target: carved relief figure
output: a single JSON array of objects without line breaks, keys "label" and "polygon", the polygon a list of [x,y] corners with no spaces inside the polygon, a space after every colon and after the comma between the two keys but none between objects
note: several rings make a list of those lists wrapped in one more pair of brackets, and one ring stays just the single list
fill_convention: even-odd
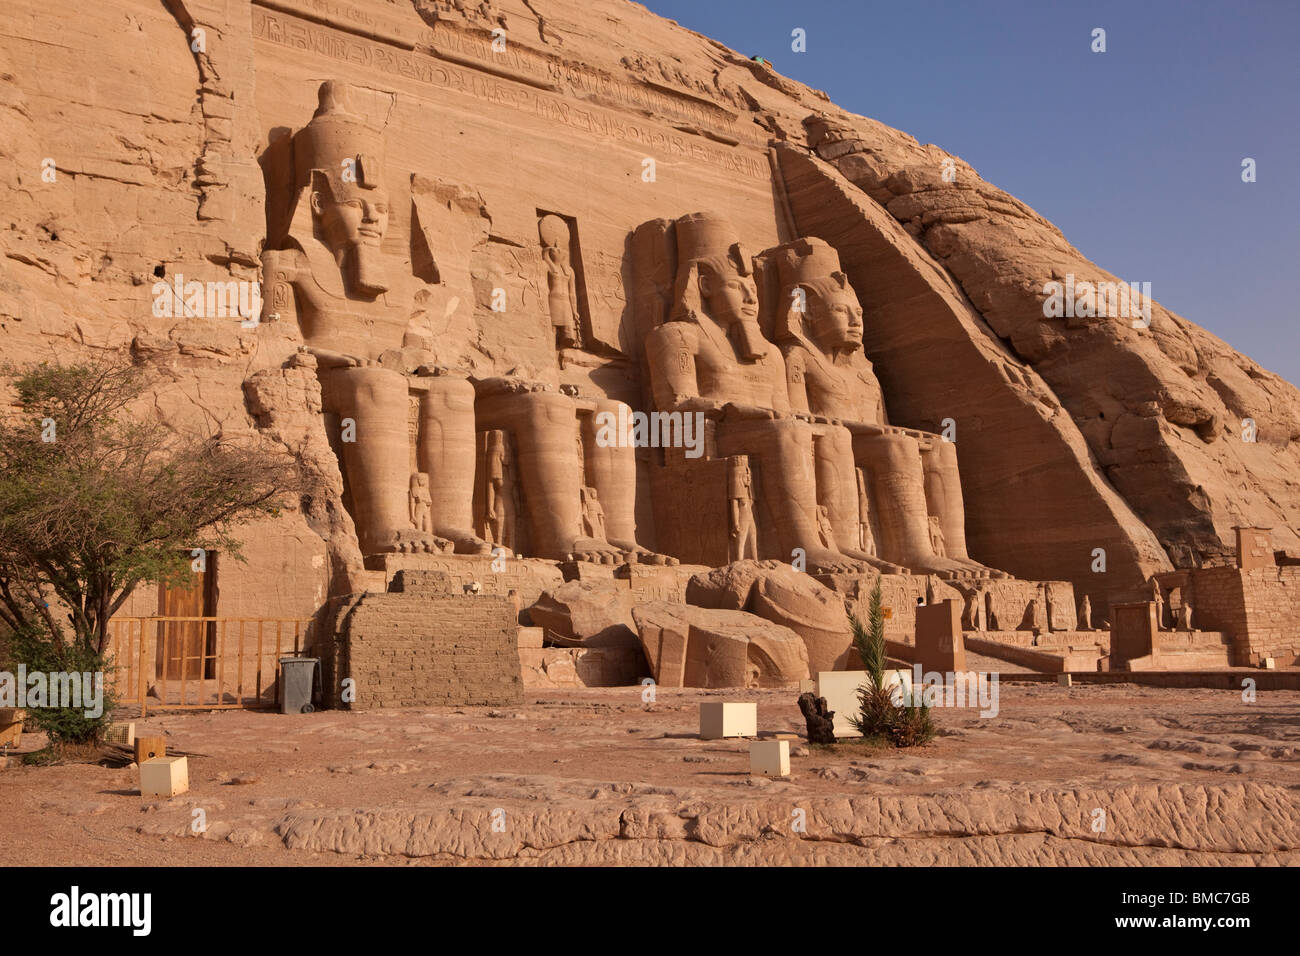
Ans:
[{"label": "carved relief figure", "polygon": [[938,516],[931,515],[928,520],[931,545],[932,550],[935,555],[939,557],[946,557],[946,552],[943,531]]},{"label": "carved relief figure", "polygon": [[486,447],[482,479],[483,514],[481,524],[485,531],[484,537],[491,543],[512,547],[508,542],[511,537],[507,532],[507,510],[508,494],[506,482],[506,435],[498,429],[486,432]]},{"label": "carved relief figure", "polygon": [[1037,632],[1041,628],[1040,619],[1039,602],[1038,598],[1033,598],[1028,603],[1024,616],[1021,630],[1028,630]]},{"label": "carved relief figure", "polygon": [[835,534],[830,522],[829,511],[827,507],[819,504],[817,512],[819,535],[821,542],[827,549],[836,548]]},{"label": "carved relief figure", "polygon": [[861,468],[856,468],[855,473],[855,481],[857,490],[858,510],[858,549],[865,554],[873,556],[877,553],[870,523],[870,510],[866,476]]},{"label": "carved relief figure", "polygon": [[985,630],[984,599],[984,590],[982,586],[975,586],[966,592],[966,598],[962,622],[965,629],[981,632]]}]

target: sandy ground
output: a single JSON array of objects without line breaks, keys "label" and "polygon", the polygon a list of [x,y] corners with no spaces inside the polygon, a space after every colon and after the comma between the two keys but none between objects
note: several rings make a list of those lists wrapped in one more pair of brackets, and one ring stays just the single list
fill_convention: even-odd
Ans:
[{"label": "sandy ground", "polygon": [[517,706],[293,715],[237,711],[162,714],[137,722],[137,733],[165,733],[170,752],[188,754],[191,790],[168,801],[141,800],[135,766],[70,764],[0,770],[0,865],[461,864],[465,863],[666,864],[984,864],[1300,864],[1300,692],[1264,692],[1254,704],[1229,691],[1003,683],[998,717],[982,719],[974,709],[937,709],[938,738],[927,746],[900,751],[842,742],[831,750],[792,740],[792,774],[786,779],[750,777],[747,742],[698,740],[698,704],[713,699],[756,701],[761,733],[804,732],[793,690],[721,691],[658,689],[657,702],[645,704],[638,688],[527,691]]}]

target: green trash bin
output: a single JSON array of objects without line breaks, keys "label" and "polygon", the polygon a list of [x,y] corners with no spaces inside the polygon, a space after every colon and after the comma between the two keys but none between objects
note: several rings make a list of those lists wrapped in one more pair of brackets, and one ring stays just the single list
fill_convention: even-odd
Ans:
[{"label": "green trash bin", "polygon": [[312,657],[283,657],[279,659],[280,669],[280,694],[281,714],[310,713],[314,711],[313,694],[316,673],[321,659]]}]

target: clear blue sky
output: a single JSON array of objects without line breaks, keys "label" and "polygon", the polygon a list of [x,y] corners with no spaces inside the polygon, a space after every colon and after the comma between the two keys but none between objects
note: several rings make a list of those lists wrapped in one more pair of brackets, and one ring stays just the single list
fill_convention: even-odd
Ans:
[{"label": "clear blue sky", "polygon": [[[1016,196],[1054,223],[1085,256],[1127,281],[1150,281],[1154,298],[1297,385],[1300,380],[1300,0],[1137,0],[1094,2],[1067,0],[800,0],[644,0],[648,8],[748,55],[764,55],[780,73],[824,91],[841,107],[878,120],[963,157],[985,179]],[[1257,161],[1257,182],[1242,183],[1240,164],[1246,156]],[[807,32],[807,53],[791,52],[791,31],[798,26]],[[1090,52],[1092,29],[1105,28],[1107,53]]]}]

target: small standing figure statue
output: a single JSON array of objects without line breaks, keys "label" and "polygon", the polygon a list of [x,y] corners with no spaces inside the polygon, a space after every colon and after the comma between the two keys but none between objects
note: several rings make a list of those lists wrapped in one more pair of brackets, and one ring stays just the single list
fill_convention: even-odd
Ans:
[{"label": "small standing figure statue", "polygon": [[825,548],[832,549],[836,547],[833,528],[830,520],[828,507],[820,504],[817,508],[817,523],[820,540],[820,544]]},{"label": "small standing figure statue", "polygon": [[410,477],[409,500],[411,522],[416,531],[432,533],[431,518],[431,497],[428,475],[422,472],[415,472]]},{"label": "small standing figure statue", "polygon": [[1029,601],[1024,618],[1024,629],[1036,632],[1041,629],[1039,617],[1039,600],[1036,596]]},{"label": "small standing figure statue", "polygon": [[1093,631],[1091,620],[1092,614],[1090,600],[1089,596],[1086,593],[1083,597],[1078,610],[1078,628],[1082,631]]},{"label": "small standing figure statue", "polygon": [[1161,630],[1166,629],[1165,622],[1165,601],[1159,584],[1153,575],[1150,582],[1151,601],[1155,606],[1155,612],[1157,628]]},{"label": "small standing figure statue", "polygon": [[970,630],[977,632],[982,632],[986,629],[984,613],[984,588],[980,586],[974,586],[968,595],[965,616]]},{"label": "small standing figure statue", "polygon": [[757,560],[756,529],[753,510],[753,481],[747,458],[742,455],[729,459],[729,505],[730,533],[728,562],[743,560]]},{"label": "small standing figure statue", "polygon": [[596,489],[592,487],[584,487],[582,491],[582,512],[584,533],[589,537],[598,541],[606,541],[605,518],[602,506],[599,501]]},{"label": "small standing figure statue", "polygon": [[487,431],[484,485],[484,522],[485,537],[491,544],[504,545],[506,535],[506,457],[505,434],[500,430]]},{"label": "small standing figure statue", "polygon": [[858,536],[859,550],[869,555],[876,555],[875,543],[870,527],[869,498],[865,474],[862,468],[855,469],[858,501]]},{"label": "small standing figure statue", "polygon": [[939,517],[932,515],[928,517],[929,527],[929,534],[932,550],[935,555],[939,557],[946,557],[946,545]]},{"label": "small standing figure statue", "polygon": [[542,255],[547,271],[547,301],[552,326],[555,331],[557,348],[579,347],[581,342],[575,274],[570,261],[570,225],[560,216],[548,214],[540,218],[538,227],[542,248]]},{"label": "small standing figure statue", "polygon": [[1192,618],[1192,607],[1188,601],[1184,599],[1179,610],[1179,629],[1190,632],[1194,629]]}]

